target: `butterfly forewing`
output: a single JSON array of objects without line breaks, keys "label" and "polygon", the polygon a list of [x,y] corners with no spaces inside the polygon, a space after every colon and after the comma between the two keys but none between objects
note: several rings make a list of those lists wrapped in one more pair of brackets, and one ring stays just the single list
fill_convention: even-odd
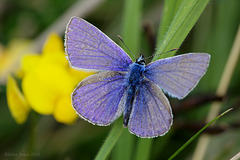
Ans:
[{"label": "butterfly forewing", "polygon": [[173,118],[169,102],[168,100],[161,90],[157,85],[146,79],[144,79],[139,87],[139,88],[136,93],[133,105],[133,107],[128,126],[130,132],[140,137],[155,137],[166,134],[170,128],[172,124]]},{"label": "butterfly forewing", "polygon": [[107,72],[102,72],[91,76],[86,78],[81,82],[80,82],[78,86],[74,91],[72,95],[72,104],[79,115],[86,120],[94,124],[101,125],[108,125],[114,121],[118,117],[121,115],[124,108],[124,106],[119,105],[123,96],[125,90],[124,81],[124,73],[114,72],[109,71]]},{"label": "butterfly forewing", "polygon": [[121,71],[127,71],[128,66],[133,62],[130,57],[115,43],[102,32],[94,26],[86,21],[80,18],[76,17],[72,17],[69,22],[66,29],[65,41],[66,51],[68,58],[72,66],[77,68],[92,69],[98,70]]},{"label": "butterfly forewing", "polygon": [[169,58],[163,59],[153,62],[146,66],[146,68],[144,74],[148,79],[157,84],[166,92],[172,97],[176,97],[180,99],[185,97],[197,84],[201,78],[205,73],[208,67],[210,59],[210,55],[209,54],[201,53],[188,53],[190,54],[185,54]]}]

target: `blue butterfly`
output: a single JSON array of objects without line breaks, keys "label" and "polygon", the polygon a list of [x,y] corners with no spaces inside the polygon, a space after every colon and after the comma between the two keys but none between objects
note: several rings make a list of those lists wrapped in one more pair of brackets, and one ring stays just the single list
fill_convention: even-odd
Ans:
[{"label": "blue butterfly", "polygon": [[77,17],[72,17],[66,29],[66,35],[65,40],[66,52],[69,61],[72,67],[77,68],[99,70],[100,72],[94,75],[88,77],[81,81],[72,94],[72,105],[80,116],[85,120],[95,125],[105,126],[109,125],[120,116],[123,114],[123,126],[128,128],[130,132],[140,137],[155,137],[165,135],[169,130],[173,121],[173,117],[169,101],[163,93],[162,90],[171,96],[180,99],[184,98],[197,84],[206,71],[208,67],[211,55],[203,53],[190,53],[159,60],[146,65],[142,54],[134,63],[131,59],[122,49],[102,32],[94,26],[86,21]]}]

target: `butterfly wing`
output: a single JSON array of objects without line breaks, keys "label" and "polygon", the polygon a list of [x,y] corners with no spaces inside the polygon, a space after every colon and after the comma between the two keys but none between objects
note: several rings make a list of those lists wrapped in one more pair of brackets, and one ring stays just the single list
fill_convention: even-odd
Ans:
[{"label": "butterfly wing", "polygon": [[72,17],[69,22],[66,29],[65,40],[66,53],[70,62],[73,67],[87,69],[105,70],[114,71],[127,71],[128,66],[132,63],[131,59],[121,48],[102,32],[97,28],[83,19],[76,17]]},{"label": "butterfly wing", "polygon": [[169,102],[168,100],[161,90],[161,88],[147,79],[143,79],[142,83],[136,92],[135,99],[134,99],[132,111],[130,117],[128,126],[130,132],[140,137],[149,137],[147,138],[155,137],[163,135],[168,132],[172,124],[173,118],[173,117]]},{"label": "butterfly wing", "polygon": [[108,125],[121,115],[124,107],[119,105],[123,96],[125,91],[124,82],[124,73],[114,72],[109,71],[107,72],[102,72],[91,76],[86,78],[80,82],[78,86],[74,91],[72,95],[72,104],[79,115],[84,119],[95,125],[104,125],[102,126]]},{"label": "butterfly wing", "polygon": [[205,73],[208,67],[210,59],[210,55],[209,54],[201,53],[188,53],[190,54],[185,54],[169,58],[163,59],[153,62],[146,66],[146,68],[144,74],[149,80],[157,84],[166,92],[172,97],[176,97],[180,99],[184,98],[197,84],[201,78]]}]

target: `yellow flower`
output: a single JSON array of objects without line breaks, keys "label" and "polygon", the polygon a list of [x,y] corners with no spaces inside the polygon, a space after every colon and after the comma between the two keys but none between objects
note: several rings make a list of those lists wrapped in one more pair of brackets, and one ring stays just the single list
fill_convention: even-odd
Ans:
[{"label": "yellow flower", "polygon": [[17,85],[16,81],[12,76],[8,76],[7,83],[7,100],[10,111],[13,117],[18,124],[21,124],[25,122],[27,118],[28,114],[30,110],[30,108],[25,99],[23,95],[20,91]]},{"label": "yellow flower", "polygon": [[[74,122],[77,114],[76,115],[76,111],[71,107],[71,96],[69,95],[62,95],[64,96],[60,96],[56,103],[55,109],[54,110],[54,114],[53,114],[56,120],[60,122],[67,123],[65,124],[70,124]],[[63,118],[64,117],[66,118]]]},{"label": "yellow flower", "polygon": [[74,110],[71,105],[71,94],[77,83],[87,76],[88,76],[94,73],[79,71],[72,71],[69,66],[64,54],[63,45],[61,38],[55,34],[52,34],[47,41],[43,50],[42,56],[34,55],[25,56],[23,59],[22,67],[24,71],[24,75],[22,82],[22,86],[23,92],[25,96],[33,110],[41,114],[53,114],[56,120],[60,122],[69,124],[74,122],[78,116]]},{"label": "yellow flower", "polygon": [[15,72],[19,75],[21,75],[21,73],[16,70],[18,66],[16,65],[19,58],[22,52],[26,51],[26,50],[29,45],[30,41],[25,39],[12,39],[6,47],[3,47],[0,43],[0,82],[6,82],[6,80],[10,72]]},{"label": "yellow flower", "polygon": [[65,57],[64,49],[62,40],[59,36],[55,34],[51,34],[46,43],[44,47],[41,55],[30,54],[23,57],[21,63],[21,68],[23,73],[22,84],[22,89],[25,97],[30,107],[35,111],[41,114],[47,115],[52,114],[58,122],[69,124],[73,123],[77,118],[78,116],[73,108],[71,104],[71,94],[78,82],[79,82],[86,77],[94,73],[92,72],[78,71],[70,68],[66,58]]}]

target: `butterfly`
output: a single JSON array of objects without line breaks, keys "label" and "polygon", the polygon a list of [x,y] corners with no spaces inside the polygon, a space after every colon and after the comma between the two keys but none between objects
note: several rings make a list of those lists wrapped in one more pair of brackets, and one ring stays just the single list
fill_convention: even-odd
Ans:
[{"label": "butterfly", "polygon": [[129,131],[137,136],[147,138],[162,136],[168,132],[173,122],[173,117],[171,107],[169,102],[163,91],[171,96],[180,99],[184,98],[197,84],[206,71],[208,67],[210,59],[210,55],[205,53],[192,53],[184,54],[168,58],[158,60],[145,65],[144,55],[141,55],[134,63],[126,52],[102,32],[97,28],[83,19],[76,17],[72,17],[67,25],[65,35],[65,50],[70,64],[73,68],[98,70],[99,72],[82,80],[75,89],[72,94],[72,105],[81,118],[95,125],[106,126],[112,123],[123,114],[123,126],[128,127]]}]

